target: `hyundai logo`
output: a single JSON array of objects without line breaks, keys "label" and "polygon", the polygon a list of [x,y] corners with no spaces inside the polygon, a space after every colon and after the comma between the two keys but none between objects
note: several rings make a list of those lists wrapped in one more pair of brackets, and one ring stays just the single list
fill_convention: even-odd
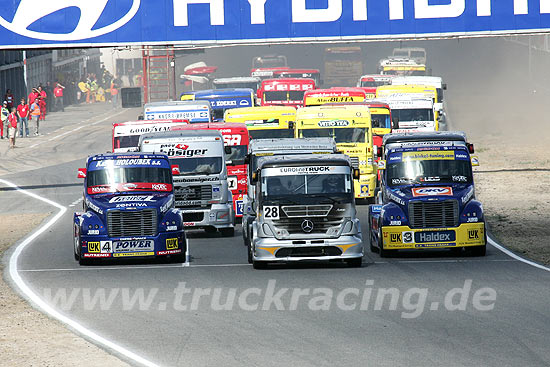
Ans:
[{"label": "hyundai logo", "polygon": [[302,230],[306,233],[310,233],[313,231],[314,227],[314,223],[310,220],[304,220],[301,225]]},{"label": "hyundai logo", "polygon": [[[21,0],[19,5],[11,22],[0,16],[0,25],[9,30],[20,35],[41,40],[58,41],[72,41],[86,39],[100,36],[114,31],[120,28],[130,21],[136,14],[140,6],[141,0],[132,0],[132,5],[129,11],[119,19],[113,23],[97,29],[93,29],[103,13],[109,0]],[[80,18],[76,27],[68,33],[50,33],[33,31],[28,29],[35,22],[51,14],[61,10],[75,7],[80,10]]]}]

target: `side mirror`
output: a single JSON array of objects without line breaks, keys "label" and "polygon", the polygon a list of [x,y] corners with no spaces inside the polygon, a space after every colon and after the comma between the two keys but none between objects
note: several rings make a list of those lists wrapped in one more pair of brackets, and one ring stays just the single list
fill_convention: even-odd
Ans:
[{"label": "side mirror", "polygon": [[85,168],[79,168],[78,171],[77,178],[86,178],[87,173],[87,169]]},{"label": "side mirror", "polygon": [[479,160],[477,156],[472,156],[471,159],[471,163],[473,167],[476,167],[480,165],[479,162]]},{"label": "side mirror", "polygon": [[380,150],[377,148],[380,148],[376,145],[373,145],[373,149],[374,157],[375,159],[379,157],[378,153],[379,153]]},{"label": "side mirror", "polygon": [[447,85],[445,82],[443,85],[442,83],[442,88],[443,90],[447,90]]},{"label": "side mirror", "polygon": [[467,144],[468,150],[470,154],[476,153],[475,152],[474,144],[468,143]]},{"label": "side mirror", "polygon": [[244,159],[244,163],[245,165],[249,165],[250,161],[250,154],[247,154]]},{"label": "side mirror", "polygon": [[139,115],[138,118],[138,120],[144,120],[144,116],[143,115]]},{"label": "side mirror", "polygon": [[252,175],[252,184],[256,185],[255,184],[257,183],[258,179],[258,172],[253,172]]},{"label": "side mirror", "polygon": [[231,146],[226,146],[228,145],[224,146],[224,147],[225,154],[229,154],[228,155],[232,153],[232,149]]},{"label": "side mirror", "polygon": [[392,128],[394,129],[398,129],[399,127],[399,118],[397,117],[392,116]]},{"label": "side mirror", "polygon": [[171,165],[171,167],[172,175],[177,176],[181,175],[180,174],[180,170],[179,165]]},{"label": "side mirror", "polygon": [[381,160],[378,161],[378,170],[385,170],[386,168],[386,161],[381,159]]},{"label": "side mirror", "polygon": [[288,122],[289,128],[290,129],[292,129],[292,131],[295,127],[295,121],[290,121]]},{"label": "side mirror", "polygon": [[377,157],[382,157],[383,153],[383,147],[381,146],[377,146]]},{"label": "side mirror", "polygon": [[353,171],[353,179],[358,180],[360,177],[360,170],[356,168],[354,168]]}]

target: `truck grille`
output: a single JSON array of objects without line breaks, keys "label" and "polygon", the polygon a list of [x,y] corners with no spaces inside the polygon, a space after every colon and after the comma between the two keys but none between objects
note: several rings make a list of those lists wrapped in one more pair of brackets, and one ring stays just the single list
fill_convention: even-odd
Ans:
[{"label": "truck grille", "polygon": [[414,201],[409,203],[409,216],[411,228],[422,228],[455,227],[458,225],[459,217],[457,200],[446,200],[444,201],[436,201],[432,202],[428,201]]},{"label": "truck grille", "polygon": [[204,218],[204,212],[187,212],[189,213],[183,212],[182,214],[184,223],[185,222],[202,222]]},{"label": "truck grille", "polygon": [[139,211],[108,211],[107,216],[108,231],[110,237],[129,237],[152,236],[156,236],[158,227],[157,222],[157,211],[153,209],[147,209]]},{"label": "truck grille", "polygon": [[209,185],[200,185],[198,186],[190,186],[180,187],[176,186],[174,191],[175,195],[175,201],[183,201],[206,200],[212,200],[212,187]]},{"label": "truck grille", "polygon": [[355,169],[359,169],[359,157],[350,157],[351,163],[352,163],[352,167]]},{"label": "truck grille", "polygon": [[290,218],[317,217],[325,217],[329,214],[332,209],[332,205],[304,205],[300,206],[282,206],[282,209],[286,216]]},{"label": "truck grille", "polygon": [[[287,230],[290,234],[326,234],[329,228],[339,226],[343,223],[343,218],[333,216],[328,217],[312,217],[300,219],[296,218],[282,218],[278,220],[274,220],[273,224],[278,228]],[[308,233],[304,232],[302,228],[302,224],[304,219],[309,219],[313,224],[313,230]]]}]

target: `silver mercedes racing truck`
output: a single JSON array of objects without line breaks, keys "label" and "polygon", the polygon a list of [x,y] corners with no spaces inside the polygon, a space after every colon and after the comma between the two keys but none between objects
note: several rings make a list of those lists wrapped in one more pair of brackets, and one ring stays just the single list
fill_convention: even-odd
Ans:
[{"label": "silver mercedes racing truck", "polygon": [[314,260],[342,260],[351,266],[361,266],[363,251],[361,227],[356,214],[353,187],[353,178],[359,176],[359,171],[353,169],[350,158],[342,154],[320,155],[309,155],[265,157],[258,161],[257,169],[252,175],[252,181],[255,186],[254,208],[257,215],[252,223],[252,236],[248,249],[248,259],[256,269],[264,268],[271,262],[284,262]]}]

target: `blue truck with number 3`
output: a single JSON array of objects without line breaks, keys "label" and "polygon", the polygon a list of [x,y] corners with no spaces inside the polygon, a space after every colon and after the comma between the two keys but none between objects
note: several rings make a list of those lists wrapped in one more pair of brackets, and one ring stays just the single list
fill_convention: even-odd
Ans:
[{"label": "blue truck with number 3", "polygon": [[475,197],[475,192],[472,167],[478,165],[477,158],[469,155],[475,151],[473,145],[467,142],[465,134],[458,132],[429,132],[421,133],[389,134],[385,136],[379,154],[382,158],[379,163],[379,169],[383,172],[380,177],[380,190],[377,196],[377,204],[369,207],[370,245],[371,251],[379,253],[381,257],[388,257],[400,250],[453,249],[457,252],[464,250],[473,256],[484,256],[486,252],[486,231],[482,204]]}]

